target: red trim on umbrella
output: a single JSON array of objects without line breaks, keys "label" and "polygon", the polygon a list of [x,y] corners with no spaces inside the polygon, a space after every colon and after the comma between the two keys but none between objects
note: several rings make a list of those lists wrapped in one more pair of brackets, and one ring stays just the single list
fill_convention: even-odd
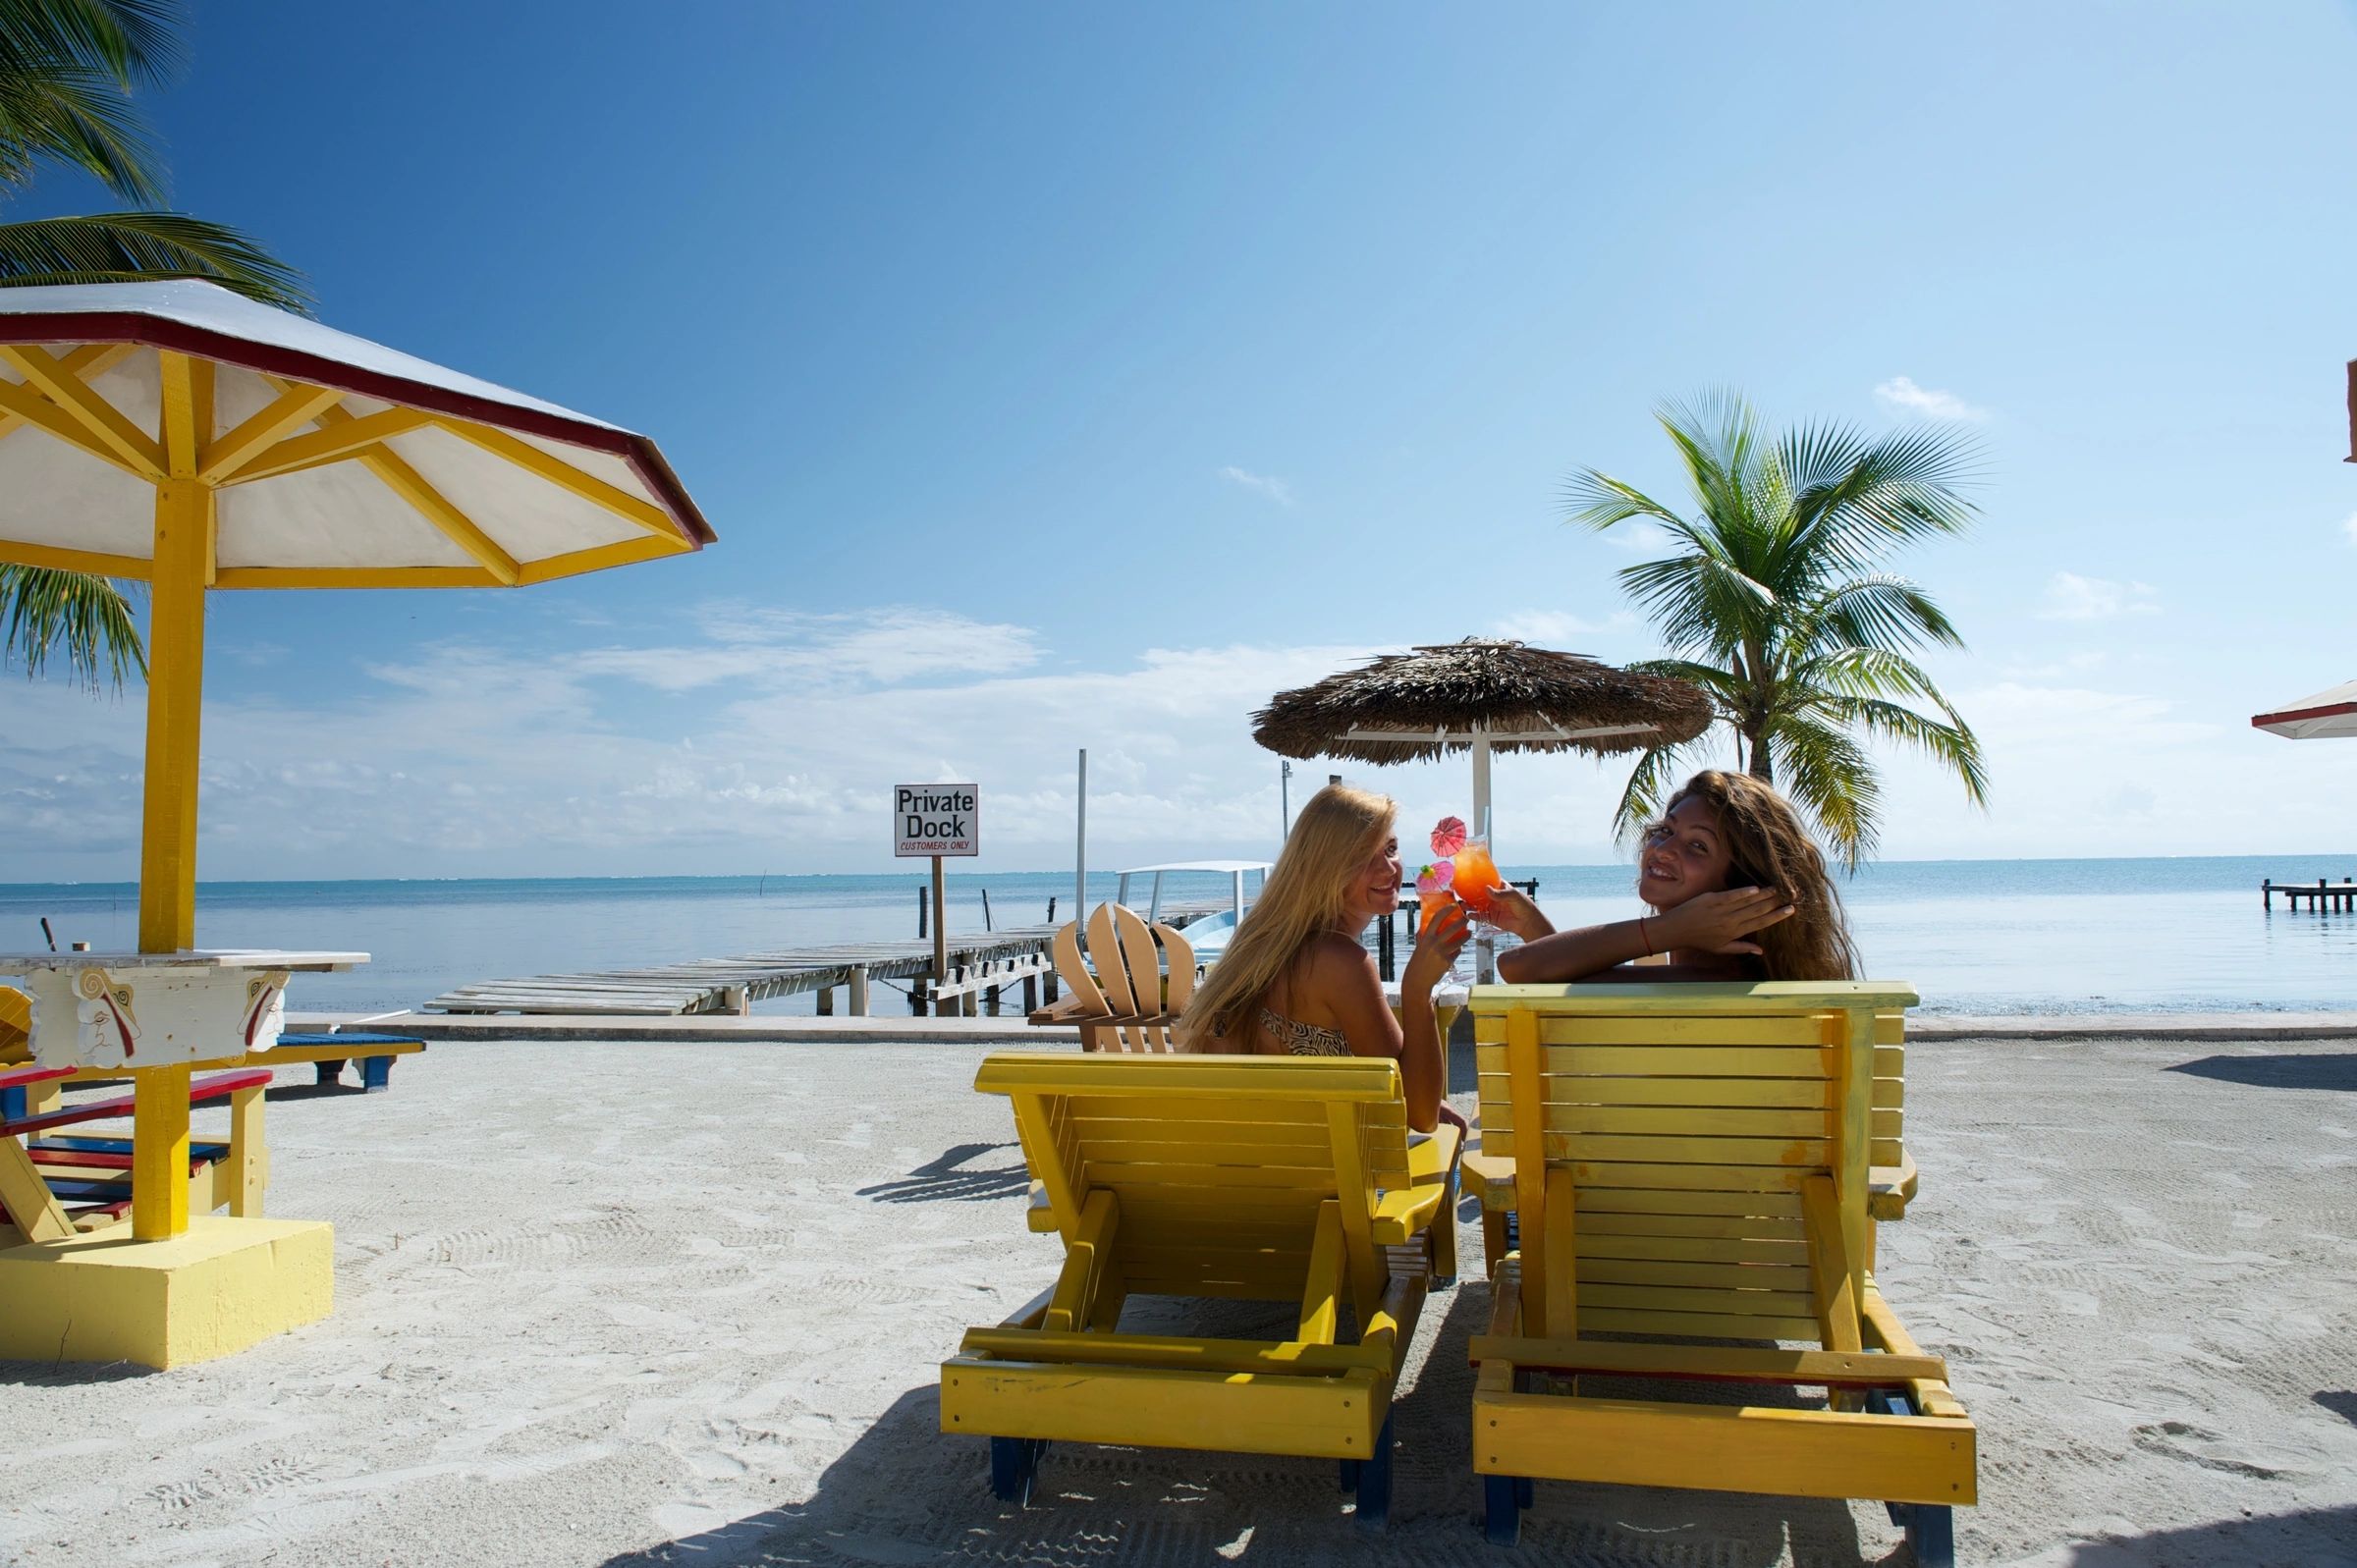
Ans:
[{"label": "red trim on umbrella", "polygon": [[2353,701],[2305,709],[2254,716],[2251,722],[2254,727],[2264,729],[2277,724],[2307,722],[2357,713],[2357,701]]},{"label": "red trim on umbrella", "polygon": [[669,514],[692,549],[716,541],[715,534],[650,439],[628,431],[356,366],[349,362],[268,345],[187,323],[127,311],[0,314],[0,343],[124,343],[205,357],[230,365],[600,451],[625,459]]}]

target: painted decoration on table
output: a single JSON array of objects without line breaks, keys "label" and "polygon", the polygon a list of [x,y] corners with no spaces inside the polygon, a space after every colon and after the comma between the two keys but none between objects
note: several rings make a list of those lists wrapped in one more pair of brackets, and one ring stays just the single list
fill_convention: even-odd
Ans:
[{"label": "painted decoration on table", "polygon": [[24,980],[31,1001],[30,1043],[34,1061],[41,1066],[139,1068],[231,1058],[272,1048],[282,1031],[288,971],[224,968],[174,970],[141,968],[135,983],[95,963],[31,971]]}]

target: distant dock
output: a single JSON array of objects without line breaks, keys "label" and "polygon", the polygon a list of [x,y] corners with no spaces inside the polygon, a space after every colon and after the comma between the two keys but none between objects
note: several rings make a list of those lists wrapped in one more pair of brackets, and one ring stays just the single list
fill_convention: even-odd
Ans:
[{"label": "distant dock", "polygon": [[[628,968],[487,981],[457,988],[422,1004],[426,1012],[606,1015],[745,1014],[755,1001],[815,992],[818,1014],[833,1015],[839,989],[852,1017],[870,1015],[873,983],[906,982],[910,1013],[976,1016],[979,1004],[997,1016],[1004,989],[1020,986],[1025,1012],[1056,997],[1056,978],[1049,954],[1057,924],[949,935],[949,975],[936,984],[931,941],[880,942],[806,948]],[[1226,898],[1164,904],[1159,919],[1178,927],[1230,906]]]},{"label": "distant dock", "polygon": [[2309,907],[2320,912],[2336,911],[2357,912],[2357,880],[2345,878],[2338,884],[2320,878],[2313,884],[2278,884],[2269,880],[2262,881],[2263,906],[2272,911],[2274,897],[2279,894],[2286,898],[2291,909],[2299,910],[2303,899],[2310,901]]}]

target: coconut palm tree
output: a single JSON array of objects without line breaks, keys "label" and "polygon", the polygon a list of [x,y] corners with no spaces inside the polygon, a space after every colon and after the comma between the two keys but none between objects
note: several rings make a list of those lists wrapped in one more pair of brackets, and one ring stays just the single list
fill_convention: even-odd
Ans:
[{"label": "coconut palm tree", "polygon": [[[1972,804],[1986,805],[1987,776],[1976,736],[1912,655],[1929,647],[1962,648],[1962,638],[1932,597],[1912,580],[1879,569],[1891,554],[1907,543],[1965,530],[1977,509],[1962,496],[1978,452],[1971,440],[1930,424],[1874,437],[1837,425],[1806,425],[1770,437],[1749,403],[1730,393],[1656,410],[1684,467],[1695,510],[1690,517],[1595,468],[1575,473],[1565,494],[1570,522],[1600,530],[1647,523],[1666,534],[1672,553],[1621,569],[1618,580],[1653,622],[1673,656],[1631,667],[1685,678],[1710,691],[1750,774],[1778,786],[1805,812],[1830,847],[1852,869],[1876,846],[1881,784],[1866,743],[1890,740],[1928,754],[1955,775]],[[1615,826],[1630,835],[1655,813],[1704,739],[1643,752],[1623,791]]]},{"label": "coconut palm tree", "polygon": [[[170,0],[0,0],[0,197],[26,187],[44,164],[79,167],[137,210],[0,223],[0,287],[183,278],[204,278],[268,303],[301,310],[308,302],[300,275],[235,229],[159,208],[164,180],[159,152],[130,94],[168,76],[179,63],[178,7]],[[28,675],[39,675],[52,651],[61,651],[76,676],[94,687],[107,676],[118,685],[144,662],[134,609],[120,587],[103,577],[30,567],[0,566],[0,658],[22,657]]]}]

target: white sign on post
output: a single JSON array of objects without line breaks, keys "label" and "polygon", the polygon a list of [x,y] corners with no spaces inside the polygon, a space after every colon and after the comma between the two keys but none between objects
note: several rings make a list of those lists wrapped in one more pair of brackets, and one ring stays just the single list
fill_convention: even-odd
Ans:
[{"label": "white sign on post", "polygon": [[978,855],[978,787],[971,784],[903,784],[895,789],[894,828],[897,857],[973,857]]}]

